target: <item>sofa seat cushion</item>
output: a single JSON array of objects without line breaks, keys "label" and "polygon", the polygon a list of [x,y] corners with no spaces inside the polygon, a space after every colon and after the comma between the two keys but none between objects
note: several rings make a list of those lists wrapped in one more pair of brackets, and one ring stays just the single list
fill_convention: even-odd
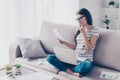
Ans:
[{"label": "sofa seat cushion", "polygon": [[76,77],[69,74],[65,72],[61,71],[57,74],[65,77],[70,78],[73,80],[109,80],[107,79],[100,78],[100,75],[102,71],[111,72],[118,73],[120,72],[117,72],[117,71],[105,68],[96,66],[94,66],[94,67],[90,73],[89,73],[85,76],[84,76],[81,78]]},{"label": "sofa seat cushion", "polygon": [[50,71],[48,72],[56,73],[56,75],[59,71],[59,70],[47,62],[46,58],[42,58],[34,59],[30,59],[19,57],[20,58],[16,58],[15,62],[21,62],[29,65],[32,66],[45,70]]}]

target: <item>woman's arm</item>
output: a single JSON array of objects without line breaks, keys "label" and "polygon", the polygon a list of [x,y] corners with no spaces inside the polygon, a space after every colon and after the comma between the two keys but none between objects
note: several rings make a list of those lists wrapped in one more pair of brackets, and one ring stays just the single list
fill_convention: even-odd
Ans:
[{"label": "woman's arm", "polygon": [[60,40],[61,39],[58,39],[61,44],[63,44],[72,49],[75,50],[76,46],[76,44],[72,44],[68,42]]},{"label": "woman's arm", "polygon": [[92,36],[90,40],[89,41],[86,35],[86,33],[84,29],[85,28],[81,28],[80,30],[82,34],[84,39],[85,47],[87,51],[90,51],[96,43],[97,39],[98,41],[98,36]]},{"label": "woman's arm", "polygon": [[88,40],[86,35],[84,33],[83,35],[84,40],[85,44],[85,47],[87,51],[90,51],[96,43],[96,42],[98,39],[98,37],[96,36],[92,36],[90,40]]}]

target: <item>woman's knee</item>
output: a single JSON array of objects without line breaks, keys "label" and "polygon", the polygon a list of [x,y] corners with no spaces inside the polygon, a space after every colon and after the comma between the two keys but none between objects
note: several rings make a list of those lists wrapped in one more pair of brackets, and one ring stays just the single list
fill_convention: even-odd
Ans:
[{"label": "woman's knee", "polygon": [[53,62],[55,58],[56,58],[54,54],[50,54],[47,58],[47,61],[51,63],[52,62]]},{"label": "woman's knee", "polygon": [[82,62],[81,62],[79,66],[80,66],[80,72],[83,76],[84,75],[91,71],[93,67],[93,66],[92,62],[91,62],[87,60]]},{"label": "woman's knee", "polygon": [[86,60],[80,63],[82,64],[80,65],[84,66],[82,67],[88,70],[92,68],[93,66],[92,62],[91,62],[87,60]]}]

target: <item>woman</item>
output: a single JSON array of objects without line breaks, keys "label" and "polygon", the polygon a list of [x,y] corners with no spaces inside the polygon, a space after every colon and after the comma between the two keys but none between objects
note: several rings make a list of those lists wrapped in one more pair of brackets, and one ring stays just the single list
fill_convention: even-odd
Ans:
[{"label": "woman", "polygon": [[76,13],[76,14],[78,18],[77,19],[79,23],[80,26],[77,32],[76,31],[75,39],[75,43],[73,44],[70,43],[65,41],[59,40],[60,43],[65,45],[74,50],[75,50],[75,53],[77,57],[81,57],[86,59],[82,61],[78,61],[78,64],[77,65],[73,65],[66,63],[62,62],[56,58],[56,56],[52,54],[48,56],[47,61],[48,59],[48,62],[57,68],[61,70],[76,76],[82,77],[81,76],[85,75],[92,70],[93,66],[93,53],[95,46],[96,43],[99,37],[99,33],[97,29],[93,26],[91,14],[90,13],[87,9],[83,8]]}]

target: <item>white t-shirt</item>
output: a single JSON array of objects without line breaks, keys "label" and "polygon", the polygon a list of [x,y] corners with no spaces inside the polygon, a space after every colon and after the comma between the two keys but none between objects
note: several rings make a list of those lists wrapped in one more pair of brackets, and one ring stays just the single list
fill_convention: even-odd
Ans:
[{"label": "white t-shirt", "polygon": [[[93,53],[95,46],[94,44],[94,47],[89,51],[87,51],[85,47],[83,36],[81,33],[76,37],[76,41],[77,43],[75,51],[76,57],[78,57],[90,60],[92,63],[93,59]],[[98,29],[93,27],[93,28],[86,33],[88,39],[89,41],[91,37],[94,36],[98,36],[99,38],[99,30]]]}]

